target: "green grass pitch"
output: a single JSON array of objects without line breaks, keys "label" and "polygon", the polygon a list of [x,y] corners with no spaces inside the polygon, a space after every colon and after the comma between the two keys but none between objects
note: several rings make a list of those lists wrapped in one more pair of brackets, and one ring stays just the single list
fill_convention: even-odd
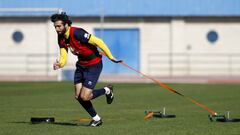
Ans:
[{"label": "green grass pitch", "polygon": [[[240,123],[230,123],[210,122],[208,118],[208,112],[176,94],[172,93],[165,89],[154,84],[114,84],[115,101],[110,105],[106,104],[105,96],[95,99],[93,103],[98,113],[103,119],[103,125],[99,127],[95,128],[84,126],[88,123],[77,121],[81,118],[90,118],[74,98],[74,91],[72,82],[0,82],[0,135],[86,135],[90,134],[94,135],[98,134],[109,135],[158,135],[156,134],[165,135],[238,135],[240,132]],[[168,85],[181,93],[196,100],[212,109],[220,114],[226,115],[226,111],[230,111],[230,116],[234,118],[240,118],[240,85],[214,84],[170,84]],[[144,110],[161,110],[165,106],[167,114],[175,114],[177,118],[165,119],[154,118],[149,120],[144,120]],[[30,124],[30,117],[55,117],[57,124]],[[99,88],[107,84],[100,83],[96,86]]]}]

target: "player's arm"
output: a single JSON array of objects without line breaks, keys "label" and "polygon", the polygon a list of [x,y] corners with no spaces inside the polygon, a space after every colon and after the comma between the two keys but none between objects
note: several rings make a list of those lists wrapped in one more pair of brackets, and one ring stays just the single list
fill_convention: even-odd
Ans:
[{"label": "player's arm", "polygon": [[83,29],[79,29],[74,32],[74,37],[75,35],[76,39],[83,43],[88,43],[92,45],[94,45],[100,48],[106,55],[110,60],[116,63],[123,62],[120,60],[116,60],[107,46],[100,38],[95,37],[95,36],[88,33],[84,30]]},{"label": "player's arm", "polygon": [[56,61],[53,65],[54,70],[56,70],[65,66],[67,62],[68,56],[68,49],[64,47],[61,47],[60,45],[60,60],[58,61],[57,59]]},{"label": "player's arm", "polygon": [[66,65],[68,57],[68,53],[66,48],[60,48],[60,59],[59,64],[60,62],[60,68],[64,67]]},{"label": "player's arm", "polygon": [[104,40],[100,40],[102,39],[96,37],[93,35],[91,35],[88,42],[89,43],[98,47],[103,51],[110,60],[115,59],[112,54],[110,50],[107,46],[103,41]]},{"label": "player's arm", "polygon": [[113,56],[110,50],[107,45],[103,42],[103,40],[93,35],[91,35],[88,42],[89,43],[98,47],[103,51],[110,60],[116,63],[122,62],[122,60],[116,60]]}]

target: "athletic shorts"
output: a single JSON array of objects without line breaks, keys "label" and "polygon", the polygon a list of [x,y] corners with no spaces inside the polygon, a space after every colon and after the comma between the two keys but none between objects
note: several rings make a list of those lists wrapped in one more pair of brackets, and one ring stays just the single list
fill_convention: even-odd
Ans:
[{"label": "athletic shorts", "polygon": [[90,89],[94,89],[95,86],[97,82],[99,77],[102,70],[103,64],[102,66],[102,61],[100,61],[100,62],[94,65],[88,66],[82,66],[78,63],[76,63],[76,68],[74,76],[74,84],[82,83],[84,87],[86,87]]}]

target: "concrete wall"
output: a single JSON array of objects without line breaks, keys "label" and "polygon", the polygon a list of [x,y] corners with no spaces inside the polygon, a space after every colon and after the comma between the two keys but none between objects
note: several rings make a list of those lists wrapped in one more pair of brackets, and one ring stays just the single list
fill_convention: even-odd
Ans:
[{"label": "concrete wall", "polygon": [[[0,71],[0,75],[48,75],[48,74],[52,75],[52,72],[48,72],[52,69],[50,62],[52,63],[52,59],[55,54],[56,57],[56,52],[57,44],[56,35],[52,26],[48,19],[44,18],[1,18],[0,27],[1,31],[0,32],[0,43],[1,47],[0,52],[0,64],[1,62]],[[20,42],[15,42],[13,39],[13,33],[17,31],[21,32],[23,35],[23,40]]]},{"label": "concrete wall", "polygon": [[[72,18],[74,22],[72,25],[82,27],[94,35],[94,28],[138,28],[140,31],[140,70],[147,74],[165,76],[214,75],[240,75],[240,47],[240,40],[239,36],[240,32],[240,18],[190,18],[183,18],[179,17],[175,18],[142,17],[128,18],[105,18],[105,23],[101,24],[98,18],[86,18]],[[0,52],[0,61],[1,65],[0,70],[0,74],[13,75],[49,75],[53,76],[57,74],[57,72],[52,70],[52,64],[57,56],[58,49],[57,42],[57,37],[52,23],[46,18],[1,18],[0,27],[0,43],[1,47]],[[13,42],[12,37],[12,33],[17,30],[24,32],[24,40],[20,43]],[[214,30],[218,33],[219,39],[214,43],[210,43],[207,39],[207,33],[212,30]],[[66,68],[67,69],[74,69],[76,57],[70,54]]]}]

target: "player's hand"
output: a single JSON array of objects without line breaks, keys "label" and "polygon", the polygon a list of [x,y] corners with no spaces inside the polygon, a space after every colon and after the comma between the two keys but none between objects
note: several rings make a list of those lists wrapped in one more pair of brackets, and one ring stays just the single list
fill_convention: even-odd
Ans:
[{"label": "player's hand", "polygon": [[113,61],[115,63],[120,63],[124,61],[122,60],[117,60],[113,59],[110,61]]},{"label": "player's hand", "polygon": [[60,64],[58,60],[57,59],[55,63],[54,61],[53,68],[55,70],[56,70],[60,68]]}]

